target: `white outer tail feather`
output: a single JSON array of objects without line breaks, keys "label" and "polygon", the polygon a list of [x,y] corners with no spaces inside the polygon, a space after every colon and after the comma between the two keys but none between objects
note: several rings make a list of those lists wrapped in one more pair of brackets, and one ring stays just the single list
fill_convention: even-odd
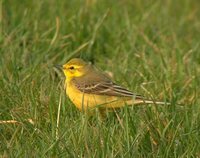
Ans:
[{"label": "white outer tail feather", "polygon": [[132,101],[132,104],[154,104],[167,105],[171,105],[171,103],[167,102],[159,101],[145,100],[139,99],[135,99],[137,100]]}]

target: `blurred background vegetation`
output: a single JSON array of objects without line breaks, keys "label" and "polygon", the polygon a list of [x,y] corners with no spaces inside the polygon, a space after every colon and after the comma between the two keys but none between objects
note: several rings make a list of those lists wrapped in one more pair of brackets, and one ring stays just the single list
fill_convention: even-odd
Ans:
[{"label": "blurred background vegetation", "polygon": [[[69,1],[41,0],[28,1],[24,0],[0,0],[0,122],[0,157],[200,157],[200,101],[199,97],[200,91],[200,53],[199,49],[200,35],[200,2],[196,0],[168,0],[164,1],[146,0],[73,0]],[[73,57],[79,57],[92,62],[103,70],[111,73],[116,82],[138,93],[157,100],[167,100],[173,104],[169,106],[146,106],[126,107],[114,113],[109,113],[106,122],[99,121],[98,117],[88,118],[77,110],[65,95],[63,84],[64,78],[52,65],[57,64],[63,64]],[[2,122],[7,120],[14,120],[19,123]],[[57,115],[60,115],[59,127],[57,121]],[[60,114],[58,114],[58,106],[61,105]],[[176,103],[181,103],[181,106]]]}]

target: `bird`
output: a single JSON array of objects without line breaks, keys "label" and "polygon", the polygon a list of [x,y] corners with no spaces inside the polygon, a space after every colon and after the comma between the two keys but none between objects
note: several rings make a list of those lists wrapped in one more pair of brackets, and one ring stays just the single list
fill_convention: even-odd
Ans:
[{"label": "bird", "polygon": [[66,94],[74,105],[81,111],[91,111],[97,108],[103,111],[107,109],[113,109],[120,108],[125,106],[143,104],[162,104],[167,105],[170,103],[159,101],[154,101],[150,99],[146,99],[144,96],[134,93],[119,85],[112,81],[110,77],[90,63],[86,62],[80,58],[73,58],[63,65],[57,65],[57,67],[61,68],[66,78],[65,81]]}]

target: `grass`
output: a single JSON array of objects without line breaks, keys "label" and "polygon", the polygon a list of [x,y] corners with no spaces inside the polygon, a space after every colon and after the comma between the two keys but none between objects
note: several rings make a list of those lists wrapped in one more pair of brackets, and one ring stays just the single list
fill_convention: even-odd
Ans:
[{"label": "grass", "polygon": [[[156,1],[134,0],[108,1],[104,0],[100,1],[92,0],[80,1],[76,0],[70,1],[37,0],[33,1],[0,0],[1,7],[0,24],[0,114],[0,157],[136,157],[200,157],[200,101],[199,97],[200,91],[200,54],[199,49],[200,29],[200,8],[198,0]],[[63,84],[64,79],[63,75],[53,68],[53,64],[63,64],[73,57],[79,57],[92,62],[103,70],[112,72],[115,81],[133,91],[153,99],[170,101],[173,105],[167,106],[149,106],[145,105],[132,107],[126,107],[117,111],[117,113],[109,113],[106,122],[99,121],[98,116],[89,118],[77,110],[65,95]],[[57,124],[58,110],[60,104],[59,125]],[[14,120],[19,123],[1,122],[7,120]],[[181,103],[181,106],[176,103]]]}]

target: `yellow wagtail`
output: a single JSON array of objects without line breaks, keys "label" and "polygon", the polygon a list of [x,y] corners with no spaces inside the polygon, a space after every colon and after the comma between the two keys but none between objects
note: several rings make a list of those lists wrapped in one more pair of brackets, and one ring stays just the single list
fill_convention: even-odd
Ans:
[{"label": "yellow wagtail", "polygon": [[82,111],[94,109],[96,106],[104,110],[108,108],[117,108],[122,107],[126,105],[145,104],[168,104],[170,103],[160,102],[145,99],[143,96],[135,94],[128,90],[112,82],[110,78],[102,72],[97,69],[92,65],[78,58],[74,58],[62,66],[61,67],[66,77],[65,84],[66,89],[66,93],[78,109]]}]

